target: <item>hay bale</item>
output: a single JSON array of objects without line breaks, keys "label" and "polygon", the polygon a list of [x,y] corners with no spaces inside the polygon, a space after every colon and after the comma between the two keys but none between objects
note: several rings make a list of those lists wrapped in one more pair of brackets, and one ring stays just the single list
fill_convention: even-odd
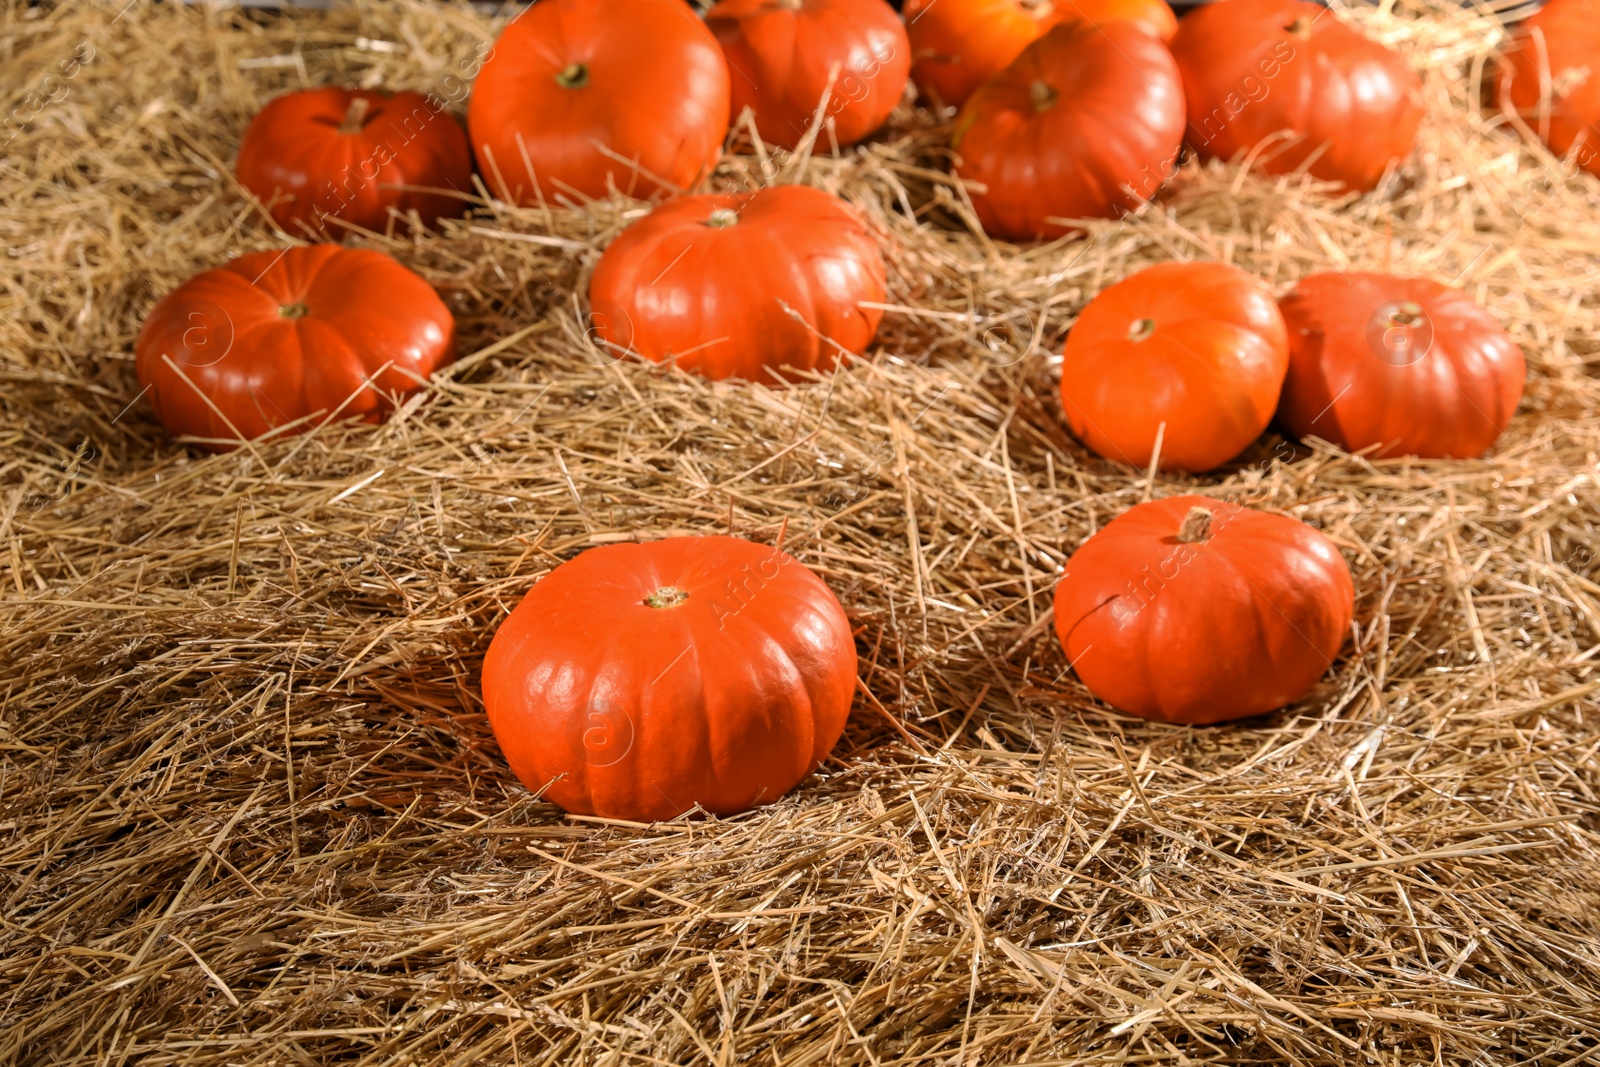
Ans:
[{"label": "hay bale", "polygon": [[[131,340],[153,300],[186,276],[242,252],[286,243],[232,181],[231,158],[250,113],[279,90],[329,82],[440,90],[492,39],[496,24],[464,6],[383,5],[288,16],[144,4],[5,8],[0,24],[15,121],[7,129],[0,514],[0,1062],[191,1064],[322,1062],[1229,1063],[1577,1062],[1600,1047],[1600,726],[1595,255],[1600,252],[1600,195],[1477,109],[1494,20],[1449,9],[1359,14],[1423,71],[1429,110],[1418,157],[1377,196],[1340,201],[1300,184],[1188,164],[1155,206],[1077,239],[1017,250],[970,233],[933,118],[904,109],[871,145],[777,164],[747,153],[726,160],[719,186],[797,179],[839,192],[864,209],[890,250],[892,305],[871,358],[825,381],[785,390],[711,383],[612,359],[589,342],[581,294],[599,249],[641,207],[618,199],[587,211],[492,209],[417,241],[364,236],[432,279],[459,312],[465,360],[394,420],[212,457],[167,441],[136,396]],[[837,756],[781,803],[741,818],[640,827],[566,817],[520,788],[496,754],[475,686],[490,630],[539,575],[588,545],[695,530],[773,539],[787,522],[787,547],[828,578],[861,630],[863,692]],[[1221,258],[1286,287],[1304,273],[1356,264],[1457,281],[1504,320],[1531,360],[1529,397],[1495,455],[1479,463],[1374,462],[1270,436],[1223,473],[1152,478],[1090,456],[1063,431],[1053,377],[1064,332],[1090,295],[1140,265],[1173,257]],[[1314,522],[1347,549],[1359,586],[1358,639],[1319,689],[1295,708],[1235,728],[1187,729],[1130,721],[1099,706],[1068,671],[1048,623],[1053,576],[1078,543],[1132,502],[1185,491],[1229,495]]]}]

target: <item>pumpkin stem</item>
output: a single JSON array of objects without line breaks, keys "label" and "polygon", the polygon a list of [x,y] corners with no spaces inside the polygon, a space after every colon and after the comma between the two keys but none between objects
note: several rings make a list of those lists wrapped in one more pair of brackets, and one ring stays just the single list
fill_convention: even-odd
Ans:
[{"label": "pumpkin stem", "polygon": [[738,222],[739,217],[737,212],[730,208],[720,207],[713,210],[706,220],[705,225],[714,229],[729,228]]},{"label": "pumpkin stem", "polygon": [[1204,543],[1210,539],[1213,513],[1202,507],[1196,506],[1190,508],[1183,521],[1178,534],[1178,541],[1185,543]]},{"label": "pumpkin stem", "polygon": [[659,589],[645,598],[643,603],[651,608],[662,609],[675,607],[686,601],[689,595],[686,591],[677,587],[668,586]]},{"label": "pumpkin stem", "polygon": [[1299,39],[1306,40],[1310,38],[1313,19],[1302,16],[1297,18],[1283,29]]},{"label": "pumpkin stem", "polygon": [[585,87],[588,83],[588,68],[586,64],[580,63],[572,63],[557,74],[555,79],[560,86],[571,89]]},{"label": "pumpkin stem", "polygon": [[1390,326],[1415,328],[1423,325],[1425,318],[1421,307],[1413,302],[1406,302],[1399,305],[1390,315]]},{"label": "pumpkin stem", "polygon": [[357,96],[351,100],[339,129],[339,133],[348,134],[359,133],[363,127],[365,118],[370,108],[370,100],[364,97]]},{"label": "pumpkin stem", "polygon": [[304,317],[308,312],[308,307],[303,303],[298,302],[293,304],[281,305],[279,309],[279,313],[282,318],[292,320]]},{"label": "pumpkin stem", "polygon": [[803,6],[803,0],[776,0],[776,6],[782,9],[793,11],[799,11]]},{"label": "pumpkin stem", "polygon": [[1143,318],[1133,322],[1130,326],[1128,333],[1128,340],[1135,342],[1141,342],[1149,338],[1155,332],[1156,324],[1154,318]]},{"label": "pumpkin stem", "polygon": [[1051,107],[1057,102],[1058,94],[1055,89],[1042,80],[1035,80],[1030,87],[1030,94],[1036,111],[1045,111]]}]

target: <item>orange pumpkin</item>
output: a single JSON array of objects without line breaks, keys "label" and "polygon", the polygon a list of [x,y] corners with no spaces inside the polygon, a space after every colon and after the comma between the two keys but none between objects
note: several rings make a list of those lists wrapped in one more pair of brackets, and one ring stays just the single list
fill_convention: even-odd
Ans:
[{"label": "orange pumpkin", "polygon": [[1349,632],[1355,591],[1347,564],[1331,540],[1300,521],[1200,496],[1179,496],[1136,505],[1090,538],[1069,559],[1055,593],[1055,628],[1074,671],[1095,696],[1121,711],[1159,721],[1199,725],[1262,714],[1299,700],[1329,668]]},{"label": "orange pumpkin", "polygon": [[1411,153],[1422,112],[1420,81],[1400,56],[1356,31],[1323,6],[1303,0],[1221,0],[1198,8],[1183,20],[1171,46],[1182,75],[1187,104],[1189,145],[1202,156],[1229,160],[1265,145],[1255,163],[1267,174],[1289,174],[1307,165],[1309,174],[1361,192],[1375,187],[1386,171]]},{"label": "orange pumpkin", "polygon": [[1024,47],[1059,23],[1076,19],[1097,25],[1109,21],[1127,21],[1166,42],[1177,32],[1177,19],[1164,0],[932,0],[908,0],[903,9],[913,62],[911,77],[925,97],[947,106],[960,107],[979,84],[1012,62]]},{"label": "orange pumpkin", "polygon": [[1377,456],[1476,458],[1488,450],[1508,424],[1520,400],[1526,375],[1525,357],[1494,317],[1459,291],[1427,279],[1368,273],[1331,272],[1306,277],[1279,302],[1289,332],[1290,364],[1281,399],[1279,422],[1295,436],[1317,436],[1353,452],[1374,448]]},{"label": "orange pumpkin", "polygon": [[729,74],[719,45],[700,19],[679,0],[543,0],[518,14],[505,29],[477,76],[468,110],[469,133],[485,179],[497,197],[523,204],[604,197],[613,187],[636,198],[691,188],[714,169],[729,123]]},{"label": "orange pumpkin", "polygon": [[953,141],[957,176],[980,187],[970,193],[984,232],[1013,240],[1055,236],[1068,232],[1070,219],[1113,217],[1150,197],[1170,173],[1179,152],[1184,122],[1184,104],[1177,68],[1163,43],[1124,21],[1095,26],[1077,20],[1058,26],[1025,48],[1015,61],[984,84],[969,98],[957,121]]},{"label": "orange pumpkin", "polygon": [[843,730],[856,686],[857,655],[848,619],[835,596],[815,574],[781,550],[724,535],[595,547],[556,568],[535,586],[496,632],[483,664],[482,689],[490,725],[513,771],[524,784],[570,812],[639,821],[669,819],[697,806],[716,814],[733,814],[777,799],[825,760]]},{"label": "orange pumpkin", "polygon": [[603,253],[589,287],[595,337],[615,353],[633,353],[655,361],[674,359],[679,367],[713,378],[777,381],[798,370],[831,370],[843,355],[864,353],[882,317],[882,310],[868,305],[884,301],[887,271],[878,247],[855,210],[839,198],[806,186],[775,186],[749,196],[711,195],[681,198],[661,206],[623,232]]},{"label": "orange pumpkin", "polygon": [[197,436],[204,447],[220,451],[294,423],[300,433],[336,416],[378,420],[454,356],[454,318],[427,282],[383,252],[327,244],[251,253],[192,278],[156,302],[136,340],[136,373],[154,410],[171,434]]},{"label": "orange pumpkin", "polygon": [[764,141],[793,149],[808,131],[827,91],[829,98],[822,118],[832,124],[833,138],[842,146],[860,141],[882,126],[902,97],[910,66],[910,49],[901,20],[883,0],[721,0],[707,13],[707,24],[722,45],[730,69],[733,117],[737,118],[747,106],[753,110],[757,128]]},{"label": "orange pumpkin", "polygon": [[1146,268],[1100,293],[1083,311],[1065,343],[1061,383],[1062,404],[1073,433],[1100,455],[1142,468],[1149,465],[1159,435],[1161,468],[1197,472],[1211,469],[1237,456],[1265,429],[1276,408],[1289,360],[1286,330],[1273,295],[1260,281],[1226,264],[1169,262]]},{"label": "orange pumpkin", "polygon": [[330,87],[287,93],[270,101],[250,122],[241,144],[236,170],[241,184],[268,206],[273,219],[290,233],[342,236],[345,228],[327,225],[330,218],[372,231],[385,232],[392,212],[402,217],[414,209],[425,224],[464,213],[464,200],[440,190],[472,191],[472,165],[467,136],[455,119],[416,92],[381,93]]},{"label": "orange pumpkin", "polygon": [[1600,3],[1595,0],[1551,0],[1514,29],[1498,61],[1498,89],[1502,107],[1520,117],[1556,155],[1565,157],[1572,152],[1579,168],[1600,177],[1600,71],[1596,65],[1600,52]]}]

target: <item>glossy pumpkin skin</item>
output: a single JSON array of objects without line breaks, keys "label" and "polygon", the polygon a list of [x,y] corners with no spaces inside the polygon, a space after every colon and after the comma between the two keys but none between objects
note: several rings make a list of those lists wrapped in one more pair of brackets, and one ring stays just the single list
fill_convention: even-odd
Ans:
[{"label": "glossy pumpkin skin", "polygon": [[808,568],[777,549],[732,537],[710,535],[593,548],[558,567],[538,583],[496,632],[483,665],[483,695],[491,727],[513,771],[522,782],[569,812],[640,821],[670,819],[698,805],[715,814],[732,814],[776,800],[824,761],[843,731],[856,684],[857,655],[849,623],[834,593]]},{"label": "glossy pumpkin skin", "polygon": [[1374,188],[1388,169],[1411,153],[1422,114],[1420,82],[1402,57],[1357,32],[1321,6],[1301,0],[1222,0],[1197,9],[1182,21],[1170,47],[1182,73],[1188,113],[1188,142],[1201,156],[1232,159],[1270,142],[1254,160],[1263,173],[1278,175],[1296,172],[1311,159],[1308,174],[1361,192]]},{"label": "glossy pumpkin skin", "polygon": [[1161,441],[1160,468],[1195,472],[1210,470],[1234,458],[1263,432],[1276,409],[1289,359],[1287,333],[1274,296],[1263,284],[1240,269],[1220,263],[1168,262],[1147,268],[1103,291],[1086,307],[1069,334],[1064,351],[1061,386],[1063,408],[1074,434],[1101,456],[1142,468],[1148,467],[1159,433]]},{"label": "glossy pumpkin skin", "polygon": [[1150,197],[1170,173],[1178,155],[1184,123],[1184,100],[1176,66],[1163,43],[1126,22],[1111,22],[1097,27],[1081,21],[1062,24],[1025,48],[1016,60],[973,92],[958,118],[953,139],[958,177],[985,187],[970,193],[981,226],[991,236],[1019,240],[1062,235],[1071,229],[1061,219],[1114,217]]},{"label": "glossy pumpkin skin", "polygon": [[1476,458],[1490,448],[1512,418],[1525,386],[1526,366],[1523,354],[1494,317],[1459,291],[1427,279],[1374,274],[1329,272],[1306,277],[1279,302],[1289,333],[1291,359],[1280,405],[1279,422],[1296,437],[1317,436],[1352,452],[1375,447],[1377,457],[1412,455],[1427,458]]},{"label": "glossy pumpkin skin", "polygon": [[861,217],[845,201],[808,186],[774,186],[745,197],[726,195],[689,196],[664,204],[623,232],[604,252],[590,281],[594,338],[615,354],[630,352],[658,362],[675,358],[679,367],[714,379],[733,378],[774,383],[798,371],[831,370],[845,352],[861,355],[874,335],[883,311],[860,304],[884,302],[887,267]]},{"label": "glossy pumpkin skin", "polygon": [[433,190],[472,191],[472,159],[465,131],[447,112],[434,110],[422,94],[401,91],[390,96],[365,90],[321,88],[287,93],[270,101],[250,122],[241,144],[236,170],[240,183],[267,206],[276,224],[294,235],[342,236],[347,230],[332,219],[375,232],[386,232],[392,210],[403,216],[415,209],[425,225],[464,213],[464,199]]},{"label": "glossy pumpkin skin", "polygon": [[1574,159],[1579,168],[1600,177],[1600,59],[1600,5],[1590,0],[1551,0],[1514,29],[1497,63],[1500,106],[1516,114],[1558,156],[1565,157],[1576,148]]},{"label": "glossy pumpkin skin", "polygon": [[983,81],[1012,62],[1027,45],[1061,22],[1080,19],[1097,25],[1109,21],[1128,21],[1166,42],[1177,32],[1177,19],[1165,0],[1009,0],[908,0],[903,9],[913,62],[911,77],[924,97],[944,105],[960,107]]},{"label": "glossy pumpkin skin", "polygon": [[[1097,697],[1121,711],[1164,722],[1200,725],[1264,714],[1300,699],[1330,667],[1350,628],[1355,594],[1349,568],[1330,539],[1300,521],[1201,496],[1178,496],[1136,505],[1095,534],[1069,559],[1055,594],[1055,627],[1074,672]],[[1205,540],[1181,540],[1198,526],[1189,516],[1197,508],[1210,513]]]},{"label": "glossy pumpkin skin", "polygon": [[[881,127],[902,98],[910,67],[910,48],[902,22],[885,0],[721,0],[707,12],[707,24],[723,47],[730,70],[732,117],[736,120],[747,106],[753,110],[758,131],[766,142],[793,149],[805,136],[827,91],[831,91],[823,119],[833,121],[833,138],[841,145],[855,144]],[[829,134],[822,132],[818,143],[826,148]]]},{"label": "glossy pumpkin skin", "polygon": [[729,123],[729,74],[719,45],[701,20],[679,0],[542,0],[510,21],[477,76],[468,110],[469,134],[486,182],[497,197],[525,205],[605,197],[611,186],[640,199],[691,188],[715,167]]},{"label": "glossy pumpkin skin", "polygon": [[150,403],[170,434],[197,436],[205,448],[222,451],[298,421],[293,432],[305,432],[333,416],[378,421],[454,356],[454,317],[426,281],[384,253],[327,244],[251,253],[196,276],[162,298],[149,313],[136,342],[136,372]]}]

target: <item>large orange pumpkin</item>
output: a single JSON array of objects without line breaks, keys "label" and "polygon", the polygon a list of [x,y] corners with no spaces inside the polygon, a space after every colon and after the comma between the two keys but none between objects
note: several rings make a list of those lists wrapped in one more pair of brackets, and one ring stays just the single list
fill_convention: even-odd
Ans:
[{"label": "large orange pumpkin", "polygon": [[968,100],[957,121],[953,139],[958,177],[981,186],[970,194],[984,232],[1011,240],[1058,236],[1070,229],[1063,220],[1114,216],[1150,197],[1170,173],[1180,149],[1185,108],[1177,69],[1163,42],[1122,21],[1097,26],[1076,20],[1057,27],[1025,48],[1015,61],[982,85]]},{"label": "large orange pumpkin", "polygon": [[903,9],[913,62],[911,77],[924,96],[946,106],[961,106],[978,85],[1013,61],[1025,46],[1059,23],[1076,19],[1097,25],[1109,21],[1127,21],[1167,42],[1177,32],[1177,19],[1164,0],[908,0]]},{"label": "large orange pumpkin", "polygon": [[833,593],[812,571],[779,550],[724,535],[591,548],[543,578],[503,623],[490,645],[483,667],[483,696],[492,729],[513,771],[524,784],[570,812],[641,821],[673,818],[697,805],[715,814],[733,814],[777,799],[825,760],[843,730],[856,684],[857,654],[848,620]]},{"label": "large orange pumpkin", "polygon": [[612,187],[636,197],[691,188],[716,165],[729,122],[728,70],[719,45],[700,19],[680,0],[541,0],[510,21],[477,76],[468,110],[469,133],[485,179],[498,197],[524,204],[604,197]]},{"label": "large orange pumpkin", "polygon": [[778,381],[794,370],[831,370],[845,352],[858,355],[866,349],[882,316],[882,309],[865,305],[884,301],[887,269],[878,247],[856,211],[839,198],[806,186],[773,186],[749,196],[711,195],[681,198],[661,206],[623,232],[603,253],[589,284],[595,337],[616,354],[630,352],[658,362],[675,358],[679,367],[714,378]]},{"label": "large orange pumpkin", "polygon": [[736,119],[746,106],[753,110],[758,131],[764,140],[791,149],[804,137],[822,103],[825,91],[830,94],[822,119],[832,122],[833,138],[843,146],[859,141],[880,128],[903,96],[910,65],[910,49],[901,20],[884,0],[721,0],[707,13],[707,24],[724,48],[731,74],[732,114]]},{"label": "large orange pumpkin", "polygon": [[295,422],[299,433],[336,416],[378,420],[454,355],[454,319],[429,283],[384,253],[327,244],[251,253],[188,280],[160,300],[150,312],[136,340],[136,374],[158,417],[172,434],[197,436],[205,447],[221,451]]},{"label": "large orange pumpkin", "polygon": [[1171,723],[1206,724],[1265,713],[1300,699],[1329,668],[1350,629],[1355,589],[1347,565],[1330,539],[1300,521],[1200,496],[1178,496],[1136,505],[1095,534],[1069,559],[1055,593],[1055,628],[1074,671],[1095,696],[1123,712]]},{"label": "large orange pumpkin", "polygon": [[1256,163],[1267,174],[1288,174],[1308,164],[1310,175],[1362,191],[1374,188],[1387,170],[1410,154],[1422,113],[1420,81],[1398,54],[1358,33],[1326,8],[1303,0],[1223,0],[1203,6],[1183,19],[1171,47],[1182,73],[1188,113],[1188,142],[1202,156],[1229,159],[1262,147]]},{"label": "large orange pumpkin", "polygon": [[1209,470],[1235,457],[1265,429],[1276,408],[1289,360],[1285,327],[1273,295],[1264,284],[1238,268],[1218,263],[1169,262],[1148,267],[1098,294],[1083,311],[1066,341],[1061,380],[1062,405],[1073,432],[1098,454],[1139,467],[1148,467],[1159,435],[1161,468],[1196,472]]},{"label": "large orange pumpkin", "polygon": [[1600,177],[1600,3],[1595,0],[1551,0],[1514,29],[1497,64],[1500,105],[1518,115],[1558,157],[1573,151],[1578,167]]},{"label": "large orange pumpkin", "polygon": [[1331,272],[1306,277],[1279,302],[1289,333],[1291,359],[1278,414],[1283,427],[1298,436],[1317,436],[1353,452],[1373,448],[1378,456],[1477,458],[1484,453],[1507,426],[1520,400],[1526,375],[1524,355],[1492,315],[1459,291],[1427,279],[1369,273]]},{"label": "large orange pumpkin", "polygon": [[296,235],[343,236],[343,228],[327,224],[333,219],[376,232],[385,232],[392,212],[403,216],[414,209],[426,225],[464,212],[464,200],[443,190],[472,191],[472,162],[467,136],[455,119],[416,92],[380,93],[329,87],[288,93],[271,100],[250,122],[241,144],[236,170],[241,184],[268,206],[274,221]]}]

